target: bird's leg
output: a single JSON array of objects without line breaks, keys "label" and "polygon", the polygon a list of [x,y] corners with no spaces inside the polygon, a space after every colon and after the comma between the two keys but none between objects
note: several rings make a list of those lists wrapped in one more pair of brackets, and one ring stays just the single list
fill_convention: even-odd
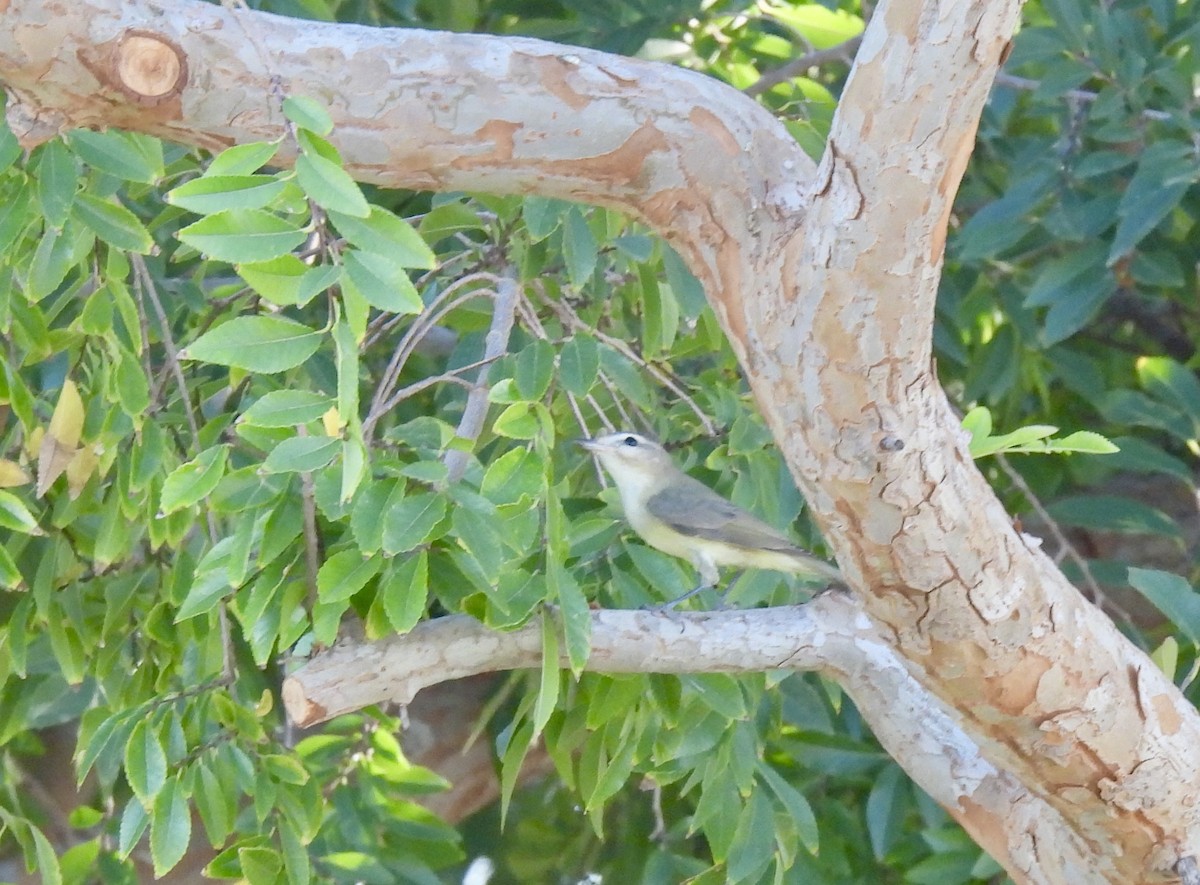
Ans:
[{"label": "bird's leg", "polygon": [[718,608],[722,610],[728,608],[727,604],[730,596],[740,581],[746,574],[746,570],[744,569],[736,574],[725,589],[720,591]]},{"label": "bird's leg", "polygon": [[710,589],[711,585],[701,582],[699,585],[679,596],[669,601],[653,607],[650,610],[654,612],[668,612],[673,610],[681,603],[707,589]]},{"label": "bird's leg", "polygon": [[714,587],[719,577],[719,572],[716,566],[706,558],[696,557],[693,561],[699,573],[699,582],[697,586],[678,597],[651,609],[657,612],[665,612],[673,610],[680,603],[707,589]]}]

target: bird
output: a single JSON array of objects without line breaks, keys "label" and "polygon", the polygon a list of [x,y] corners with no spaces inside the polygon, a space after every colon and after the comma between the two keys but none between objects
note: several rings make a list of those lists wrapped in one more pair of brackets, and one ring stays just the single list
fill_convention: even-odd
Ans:
[{"label": "bird", "polygon": [[845,587],[840,570],[793,543],[786,535],[729,501],[677,467],[663,447],[647,437],[630,431],[619,431],[594,438],[575,440],[600,463],[617,487],[628,523],[647,544],[669,555],[688,560],[698,572],[699,585],[665,606],[670,607],[718,583],[720,567],[764,568]]}]

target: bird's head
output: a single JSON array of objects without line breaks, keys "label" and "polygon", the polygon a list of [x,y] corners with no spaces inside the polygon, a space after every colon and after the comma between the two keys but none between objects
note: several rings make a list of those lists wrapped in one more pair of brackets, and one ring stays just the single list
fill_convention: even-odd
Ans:
[{"label": "bird's head", "polygon": [[676,469],[667,452],[657,443],[639,434],[627,431],[621,431],[589,439],[577,440],[578,444],[596,457],[618,486],[652,484],[659,479],[665,479],[668,474]]}]

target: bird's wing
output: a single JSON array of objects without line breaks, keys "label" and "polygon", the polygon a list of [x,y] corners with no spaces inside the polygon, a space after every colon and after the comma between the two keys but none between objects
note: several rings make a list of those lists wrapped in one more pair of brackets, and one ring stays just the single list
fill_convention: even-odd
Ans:
[{"label": "bird's wing", "polygon": [[736,546],[754,549],[776,550],[789,553],[801,551],[794,543],[780,532],[722,497],[698,481],[685,475],[685,481],[675,483],[650,497],[646,505],[648,512],[683,535],[726,542]]}]

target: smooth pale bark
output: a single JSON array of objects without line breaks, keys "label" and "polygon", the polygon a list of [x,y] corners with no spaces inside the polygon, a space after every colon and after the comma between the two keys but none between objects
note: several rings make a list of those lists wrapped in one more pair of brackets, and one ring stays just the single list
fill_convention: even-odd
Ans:
[{"label": "smooth pale bark", "polygon": [[[946,807],[1021,881],[1159,882],[1200,843],[1200,717],[1168,680],[1065,581],[1049,560],[1017,533],[969,457],[961,429],[930,368],[931,326],[947,221],[986,94],[1015,23],[1020,3],[898,0],[879,4],[843,96],[825,156],[817,169],[774,120],[749,99],[702,76],[668,67],[530,40],[320,25],[194,3],[108,0],[11,0],[0,4],[0,76],[18,102],[9,118],[28,144],[73,126],[118,126],[211,148],[281,135],[280,96],[308,95],[329,103],[337,126],[336,140],[354,176],[388,186],[552,195],[618,207],[650,224],[679,249],[707,290],[783,453],[862,602],[924,691],[943,702],[986,761],[1027,791],[1033,802],[1010,809],[955,790]],[[922,761],[929,751],[920,731],[888,748],[930,794],[945,796]],[[902,713],[864,701],[864,714],[879,735]],[[1068,841],[1087,866],[1083,873],[1047,846]]]}]

